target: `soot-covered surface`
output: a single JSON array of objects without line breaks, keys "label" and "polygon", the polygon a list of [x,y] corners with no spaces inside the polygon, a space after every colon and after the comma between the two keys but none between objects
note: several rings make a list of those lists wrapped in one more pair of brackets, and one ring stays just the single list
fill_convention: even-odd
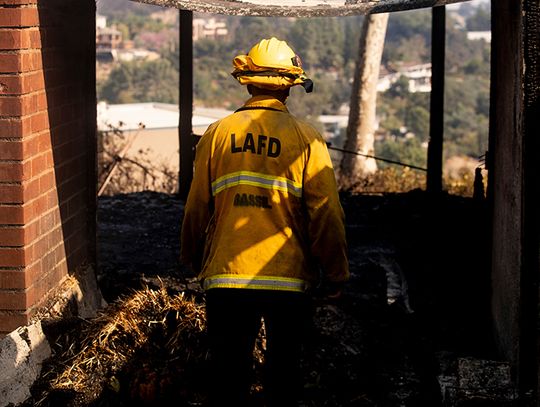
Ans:
[{"label": "soot-covered surface", "polygon": [[[467,198],[444,195],[434,200],[420,190],[404,194],[392,194],[381,196],[341,195],[346,215],[347,231],[352,277],[343,299],[338,304],[320,304],[316,307],[314,337],[308,348],[305,362],[306,390],[315,405],[436,405],[439,400],[440,389],[436,378],[440,373],[441,358],[472,356],[489,359],[493,356],[487,325],[489,279],[487,273],[486,253],[487,242],[484,204]],[[104,295],[109,302],[129,287],[137,287],[141,284],[159,285],[158,278],[173,287],[198,289],[191,272],[179,265],[179,234],[183,205],[177,197],[163,194],[144,193],[101,198],[99,205],[99,277]]]},{"label": "soot-covered surface", "polygon": [[[459,367],[470,358],[474,360],[493,359],[494,354],[489,331],[489,284],[487,246],[488,242],[485,203],[466,198],[444,195],[433,199],[420,190],[407,193],[370,196],[342,194],[342,203],[345,211],[351,273],[343,298],[334,303],[315,302],[313,328],[303,356],[303,368],[305,379],[304,406],[441,406],[444,394],[450,394],[440,383],[454,383]],[[191,271],[179,264],[179,238],[183,204],[176,196],[150,192],[100,198],[98,213],[98,280],[105,299],[111,304],[134,290],[143,288],[158,289],[162,287],[172,294],[183,290],[197,301],[204,306],[204,296]],[[93,401],[72,397],[66,405],[166,405],[168,399],[184,405],[205,405],[204,360],[183,385],[170,379],[181,366],[175,358],[168,358],[162,333],[152,335],[151,339],[123,371],[114,375],[114,386],[107,385]],[[153,399],[140,399],[141,392],[126,392],[117,389],[133,388],[133,383],[146,382],[141,376],[160,377],[157,383],[174,384],[174,389],[153,388]],[[477,405],[470,393],[446,398],[446,405]],[[254,405],[261,406],[260,386],[254,386]],[[493,399],[489,405],[508,405]],[[103,382],[111,384],[111,377],[104,377]],[[53,359],[50,363],[64,363]]]}]

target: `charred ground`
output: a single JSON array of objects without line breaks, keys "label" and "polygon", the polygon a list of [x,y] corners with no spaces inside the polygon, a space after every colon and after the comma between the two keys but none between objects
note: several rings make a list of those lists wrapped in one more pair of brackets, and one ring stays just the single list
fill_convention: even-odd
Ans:
[{"label": "charred ground", "polygon": [[[440,377],[455,377],[459,358],[495,359],[489,331],[489,273],[487,216],[485,202],[445,194],[434,198],[418,190],[407,193],[372,196],[341,194],[344,207],[352,278],[341,301],[332,304],[316,302],[314,308],[314,323],[302,362],[305,379],[304,406],[436,406],[442,404]],[[205,405],[205,333],[195,334],[174,346],[193,349],[193,357],[186,356],[185,349],[171,351],[171,340],[176,324],[169,308],[163,315],[154,310],[145,317],[149,320],[163,318],[147,332],[148,337],[122,366],[106,367],[96,373],[94,390],[82,392],[52,389],[48,378],[70,363],[61,357],[66,346],[81,347],[83,327],[93,321],[65,321],[62,330],[55,323],[45,327],[56,346],[56,354],[44,368],[44,373],[34,388],[31,403],[41,400],[41,405],[84,405],[103,406],[154,405]],[[160,291],[167,297],[183,292],[198,306],[204,305],[204,296],[191,272],[179,264],[179,238],[183,204],[175,195],[145,192],[100,198],[98,213],[98,280],[105,299],[118,311],[121,302],[136,290]],[[464,397],[462,405],[502,405],[482,397]],[[254,401],[259,405],[260,386],[254,386]]]}]

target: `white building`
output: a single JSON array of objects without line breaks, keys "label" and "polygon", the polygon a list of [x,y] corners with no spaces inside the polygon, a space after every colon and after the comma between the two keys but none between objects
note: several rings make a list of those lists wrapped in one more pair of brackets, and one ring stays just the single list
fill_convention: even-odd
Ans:
[{"label": "white building", "polygon": [[220,37],[224,37],[228,35],[228,30],[225,21],[220,21],[213,18],[208,19],[198,18],[194,18],[193,21],[193,40],[197,41],[201,39],[216,39]]},{"label": "white building", "polygon": [[96,35],[96,47],[98,50],[103,49],[107,49],[109,50],[119,48],[122,41],[122,33],[114,27],[105,27],[97,30]]},{"label": "white building", "polygon": [[165,24],[172,25],[173,25],[177,22],[178,18],[178,10],[170,8],[171,9],[164,9],[151,13],[150,16],[153,20],[160,21]]},{"label": "white building", "polygon": [[156,52],[143,49],[129,49],[125,50],[114,50],[117,51],[113,53],[113,59],[125,62],[129,62],[137,60],[144,60],[151,61],[156,60],[160,58],[160,54]]},{"label": "white building", "polygon": [[[135,159],[140,150],[146,151],[155,163],[165,164],[172,169],[178,169],[179,159],[179,138],[178,134],[179,114],[178,104],[155,103],[108,104],[104,102],[99,102],[97,108],[97,121],[98,131],[108,131],[112,128],[116,128],[122,131],[127,135],[133,137],[133,143],[125,155]],[[232,113],[233,112],[223,109],[195,108],[192,121],[194,134],[202,135],[210,124]]]},{"label": "white building", "polygon": [[483,40],[487,43],[491,43],[492,34],[491,31],[468,31],[467,34],[467,39],[472,41]]},{"label": "white building", "polygon": [[409,80],[408,90],[410,93],[423,92],[431,92],[431,79],[432,75],[431,68],[431,63],[424,64],[404,65],[399,67],[393,72],[384,75],[379,78],[377,86],[377,92],[385,92],[396,82],[403,76]]},{"label": "white building", "polygon": [[[143,150],[145,159],[149,159],[158,167],[165,167],[174,172],[179,171],[179,137],[178,133],[179,115],[178,106],[174,104],[152,103],[109,104],[105,102],[99,102],[97,108],[97,121],[98,131],[103,132],[119,129],[131,139],[131,145],[124,155],[128,158],[137,161]],[[213,108],[195,107],[192,120],[193,134],[202,135],[210,124],[229,115],[234,112],[225,109]],[[323,137],[335,147],[341,147],[341,143],[338,139],[342,131],[348,126],[348,113],[338,115],[321,115],[318,119],[324,126]],[[341,153],[334,151],[329,151],[335,166],[338,165],[341,158]],[[114,137],[112,131],[110,136]]]},{"label": "white building", "polygon": [[[109,104],[105,102],[99,102],[97,108],[97,121],[98,131],[108,131],[112,128],[120,129],[126,134],[135,136],[135,140],[127,154],[136,155],[139,150],[149,150],[151,155],[155,158],[156,162],[166,162],[174,168],[178,167],[179,141],[178,131],[179,117],[179,110],[176,104],[154,103]],[[192,120],[193,134],[202,135],[211,123],[230,115],[233,111],[217,108],[195,107]],[[339,135],[340,131],[348,126],[348,115],[323,115],[318,118],[325,128],[325,138],[330,142]]]},{"label": "white building", "polygon": [[107,17],[99,14],[96,14],[96,30],[103,29],[107,27]]}]

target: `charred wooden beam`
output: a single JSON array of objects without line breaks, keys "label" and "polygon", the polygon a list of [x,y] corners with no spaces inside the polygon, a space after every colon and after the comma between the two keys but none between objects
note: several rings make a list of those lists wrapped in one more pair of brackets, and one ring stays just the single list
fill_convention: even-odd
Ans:
[{"label": "charred wooden beam", "polygon": [[538,177],[540,173],[540,163],[538,159],[540,119],[538,113],[540,105],[540,71],[538,67],[540,43],[540,0],[507,0],[492,2],[492,23],[490,116],[488,197],[492,214],[491,265],[492,296],[491,303],[495,341],[501,357],[509,361],[520,392],[520,401],[531,400],[531,405],[540,406],[540,331],[539,327],[540,223],[538,188]]},{"label": "charred wooden beam", "polygon": [[540,120],[538,116],[540,109],[540,0],[525,0],[522,11],[523,19],[523,60],[524,64],[523,81],[523,221],[523,260],[521,284],[521,303],[522,315],[520,316],[521,332],[520,370],[518,374],[520,378],[520,392],[525,395],[532,389],[538,406],[540,404],[540,319],[538,311],[540,306],[540,297],[539,293],[540,281],[540,199],[538,195],[538,177],[540,173],[540,163],[538,159],[538,152],[540,148]]},{"label": "charred wooden beam", "polygon": [[180,10],[179,69],[180,74],[179,87],[179,141],[180,149],[179,194],[182,199],[187,198],[193,176],[193,155],[194,143],[192,135],[193,95],[193,49],[192,28],[193,12],[186,10]]},{"label": "charred wooden beam", "polygon": [[442,191],[442,168],[443,146],[444,118],[444,87],[445,65],[445,41],[446,31],[445,26],[446,16],[445,7],[437,7],[432,9],[432,86],[430,102],[430,135],[427,161],[428,165],[427,178],[427,191],[434,193],[438,193]]},{"label": "charred wooden beam", "polygon": [[359,0],[247,0],[243,1],[231,0],[132,0],[132,1],[206,13],[251,16],[313,17],[320,16],[341,16],[361,14],[383,13],[410,10],[440,6],[448,4],[464,2],[468,0]]}]

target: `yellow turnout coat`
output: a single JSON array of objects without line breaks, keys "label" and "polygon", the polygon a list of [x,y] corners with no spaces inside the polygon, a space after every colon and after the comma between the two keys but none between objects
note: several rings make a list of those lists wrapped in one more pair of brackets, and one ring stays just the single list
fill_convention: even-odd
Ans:
[{"label": "yellow turnout coat", "polygon": [[284,104],[269,96],[257,96],[250,99],[235,113],[211,125],[197,144],[194,178],[185,208],[181,240],[181,255],[183,263],[192,264],[200,272],[199,276],[205,289],[219,288],[246,288],[293,291],[304,291],[319,281],[319,266],[324,280],[343,283],[349,276],[345,236],[343,211],[340,204],[333,169],[325,142],[314,128],[290,115]]}]

